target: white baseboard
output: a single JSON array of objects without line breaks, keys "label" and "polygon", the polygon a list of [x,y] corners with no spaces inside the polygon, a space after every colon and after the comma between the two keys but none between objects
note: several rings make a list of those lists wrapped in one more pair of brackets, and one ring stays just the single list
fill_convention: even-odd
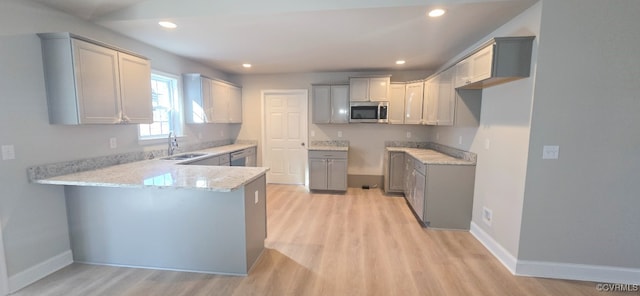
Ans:
[{"label": "white baseboard", "polygon": [[519,260],[513,256],[489,235],[476,224],[471,221],[470,231],[473,236],[477,238],[513,275],[548,278],[587,281],[607,283],[640,285],[640,269],[595,265],[577,264],[550,262]]},{"label": "white baseboard", "polygon": [[471,234],[487,248],[512,274],[515,274],[517,265],[518,262],[516,258],[505,249],[488,234],[472,221],[470,226],[470,230]]},{"label": "white baseboard", "polygon": [[599,282],[602,283],[628,284],[640,285],[640,269],[615,267],[610,266],[594,265],[576,264],[549,262],[518,260],[516,271],[516,275],[550,278]]},{"label": "white baseboard", "polygon": [[10,293],[13,293],[39,280],[56,271],[73,263],[73,256],[71,250],[68,250],[41,263],[19,273],[9,277],[9,285]]}]

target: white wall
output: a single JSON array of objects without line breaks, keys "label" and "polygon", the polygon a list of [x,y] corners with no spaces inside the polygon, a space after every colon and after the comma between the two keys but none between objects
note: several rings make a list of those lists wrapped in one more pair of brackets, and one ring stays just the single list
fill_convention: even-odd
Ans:
[{"label": "white wall", "polygon": [[[473,152],[478,155],[474,196],[473,216],[472,221],[485,232],[507,252],[509,257],[518,257],[521,218],[524,195],[530,125],[530,119],[534,93],[533,88],[536,78],[537,49],[539,38],[541,3],[537,3],[481,40],[454,59],[458,59],[489,39],[495,37],[532,35],[537,36],[534,42],[531,77],[487,88],[482,91],[482,104],[479,128],[433,127],[431,131],[431,141]],[[482,221],[482,207],[488,207],[493,213],[491,227]],[[490,140],[490,149],[485,149],[485,140]],[[458,144],[458,140],[462,135],[463,144]]]},{"label": "white wall", "polygon": [[[9,277],[27,278],[34,267],[69,250],[69,245],[63,187],[28,184],[26,168],[33,165],[150,149],[137,143],[137,125],[123,126],[69,126],[49,125],[48,120],[40,42],[35,33],[42,32],[68,31],[134,51],[151,58],[152,68],[170,73],[201,72],[208,76],[224,79],[229,78],[225,74],[206,68],[195,63],[122,36],[87,22],[27,1],[13,0],[3,0],[0,4],[0,18],[3,24],[0,28],[0,70],[0,145],[15,145],[16,160],[0,161],[0,185],[2,192],[0,199],[0,216]],[[199,126],[191,125],[186,128],[186,138],[182,141],[191,143],[226,139],[230,139],[231,128],[227,125],[209,125]],[[110,137],[117,137],[118,148],[111,150],[108,145]]]},{"label": "white wall", "polygon": [[[363,124],[319,125],[311,123],[312,119],[309,115],[309,141],[318,140],[350,140],[349,164],[348,173],[359,175],[383,175],[382,160],[385,140],[412,141],[427,141],[427,128],[423,126]],[[264,111],[260,110],[261,91],[269,89],[308,89],[311,97],[311,84],[348,82],[349,76],[354,76],[374,73],[333,72],[335,73],[304,73],[269,75],[247,75],[236,78],[243,87],[243,105],[244,115],[243,124],[238,136],[239,139],[246,139],[261,140],[261,115]],[[426,71],[405,71],[403,72],[386,72],[377,74],[392,74],[392,81],[408,81],[427,77],[431,73]],[[309,114],[312,114],[312,105],[310,96],[309,101]],[[342,131],[343,137],[339,139],[337,131]],[[406,132],[411,132],[411,138],[406,138]],[[312,133],[315,133],[315,137],[311,137]]]},{"label": "white wall", "polygon": [[[640,230],[640,177],[640,94],[640,23],[637,18],[640,13],[640,2],[636,0],[603,1],[595,0],[566,0],[562,1],[544,1],[537,77],[536,81],[519,257],[525,260],[636,268],[636,284],[640,273]],[[560,145],[559,160],[541,160],[543,145]]]}]

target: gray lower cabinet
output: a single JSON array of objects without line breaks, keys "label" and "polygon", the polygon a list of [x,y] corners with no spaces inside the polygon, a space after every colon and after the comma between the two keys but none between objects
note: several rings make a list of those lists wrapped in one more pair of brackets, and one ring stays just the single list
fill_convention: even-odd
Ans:
[{"label": "gray lower cabinet", "polygon": [[227,152],[227,154],[224,154],[216,156],[210,157],[187,163],[187,164],[192,165],[199,165],[220,166],[229,166],[230,164],[230,156]]},{"label": "gray lower cabinet", "polygon": [[385,180],[385,192],[398,193],[403,193],[407,202],[415,214],[421,224],[432,228],[451,229],[469,229],[471,220],[475,177],[475,165],[426,164],[403,152],[389,152],[386,159]]},{"label": "gray lower cabinet", "polygon": [[309,188],[312,190],[324,190],[347,191],[347,151],[333,151],[311,150],[309,152]]},{"label": "gray lower cabinet", "polygon": [[385,164],[387,164],[387,168],[385,168],[385,193],[403,193],[404,189],[405,173],[404,175],[405,163],[405,152],[390,152],[386,155],[388,158]]}]

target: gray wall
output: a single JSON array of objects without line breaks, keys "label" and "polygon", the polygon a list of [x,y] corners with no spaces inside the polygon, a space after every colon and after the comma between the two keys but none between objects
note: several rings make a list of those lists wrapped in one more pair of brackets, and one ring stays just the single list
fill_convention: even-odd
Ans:
[{"label": "gray wall", "polygon": [[[0,27],[0,102],[0,145],[14,145],[17,159],[0,162],[0,186],[2,190],[0,197],[0,216],[9,276],[14,275],[69,250],[69,244],[63,187],[28,184],[26,176],[26,168],[33,165],[157,148],[153,146],[142,146],[137,139],[137,125],[125,126],[57,126],[48,124],[47,106],[43,74],[40,40],[34,33],[41,32],[68,31],[134,51],[152,59],[152,68],[175,74],[187,72],[201,72],[209,76],[225,79],[227,75],[204,67],[190,61],[127,38],[81,20],[26,1],[14,0],[3,0],[0,4],[0,17],[4,25]],[[203,126],[187,126],[183,143],[231,139],[232,128],[228,125],[207,125]],[[109,149],[109,137],[117,137],[118,149]]]},{"label": "gray wall", "polygon": [[[261,145],[261,128],[262,124],[261,95],[261,90],[278,89],[307,89],[309,93],[309,141],[318,140],[350,140],[349,174],[366,175],[382,175],[382,162],[385,140],[418,141],[427,141],[427,126],[361,124],[317,125],[312,123],[312,101],[311,84],[324,83],[339,83],[348,82],[349,77],[375,73],[336,72],[328,73],[306,73],[267,75],[247,75],[236,78],[243,87],[243,99],[244,119],[238,138],[259,140]],[[392,74],[391,81],[407,81],[425,78],[432,72],[424,71],[399,71],[397,72],[386,72],[377,74]],[[411,138],[406,137],[406,131],[411,132]],[[342,131],[342,138],[338,138],[338,131]],[[261,164],[261,154],[258,160]],[[316,137],[311,136],[313,131]]]},{"label": "gray wall", "polygon": [[[640,268],[640,230],[640,197],[640,172],[640,114],[640,21],[640,2],[636,0],[622,0],[613,2],[593,0],[544,1],[543,7],[540,45],[533,111],[519,258],[526,260],[557,262]],[[559,160],[541,160],[542,145],[560,145]]]},{"label": "gray wall", "polygon": [[[474,195],[473,222],[491,237],[515,258],[518,254],[521,218],[524,194],[530,126],[530,117],[533,100],[533,88],[536,78],[537,49],[539,41],[541,3],[538,3],[476,43],[457,57],[460,58],[492,37],[530,35],[536,36],[532,58],[532,70],[531,77],[484,89],[482,95],[481,121],[479,128],[432,127],[430,133],[431,140],[446,145],[472,151],[478,155]],[[490,226],[484,223],[482,219],[483,206],[493,211],[493,218]],[[489,149],[484,148],[486,140],[490,142]],[[458,144],[459,137],[462,137],[462,144]]]},{"label": "gray wall", "polygon": [[[640,136],[637,130],[640,125],[640,58],[636,49],[640,47],[640,24],[636,21],[640,10],[640,2],[632,0],[609,2],[594,0],[574,0],[556,1],[546,0],[538,3],[489,36],[519,35],[528,31],[537,37],[534,44],[532,77],[483,90],[481,124],[478,129],[442,127],[432,127],[429,134],[432,141],[473,151],[478,154],[474,203],[473,222],[489,235],[495,242],[518,261],[593,265],[640,269],[640,259],[637,255],[640,245],[639,184],[638,179]],[[543,145],[560,145],[559,160],[542,160]],[[491,227],[482,222],[481,211],[483,206],[493,209],[493,221]],[[486,139],[490,139],[490,149],[485,149]],[[463,136],[463,144],[458,144],[458,136]]]}]

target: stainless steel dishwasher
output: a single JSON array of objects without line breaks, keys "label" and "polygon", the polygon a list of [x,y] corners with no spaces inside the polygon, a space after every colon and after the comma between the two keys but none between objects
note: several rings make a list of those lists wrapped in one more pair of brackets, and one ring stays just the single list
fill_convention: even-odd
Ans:
[{"label": "stainless steel dishwasher", "polygon": [[255,167],[256,165],[256,149],[253,147],[237,151],[231,153],[230,158],[231,156],[231,166],[250,166]]}]

